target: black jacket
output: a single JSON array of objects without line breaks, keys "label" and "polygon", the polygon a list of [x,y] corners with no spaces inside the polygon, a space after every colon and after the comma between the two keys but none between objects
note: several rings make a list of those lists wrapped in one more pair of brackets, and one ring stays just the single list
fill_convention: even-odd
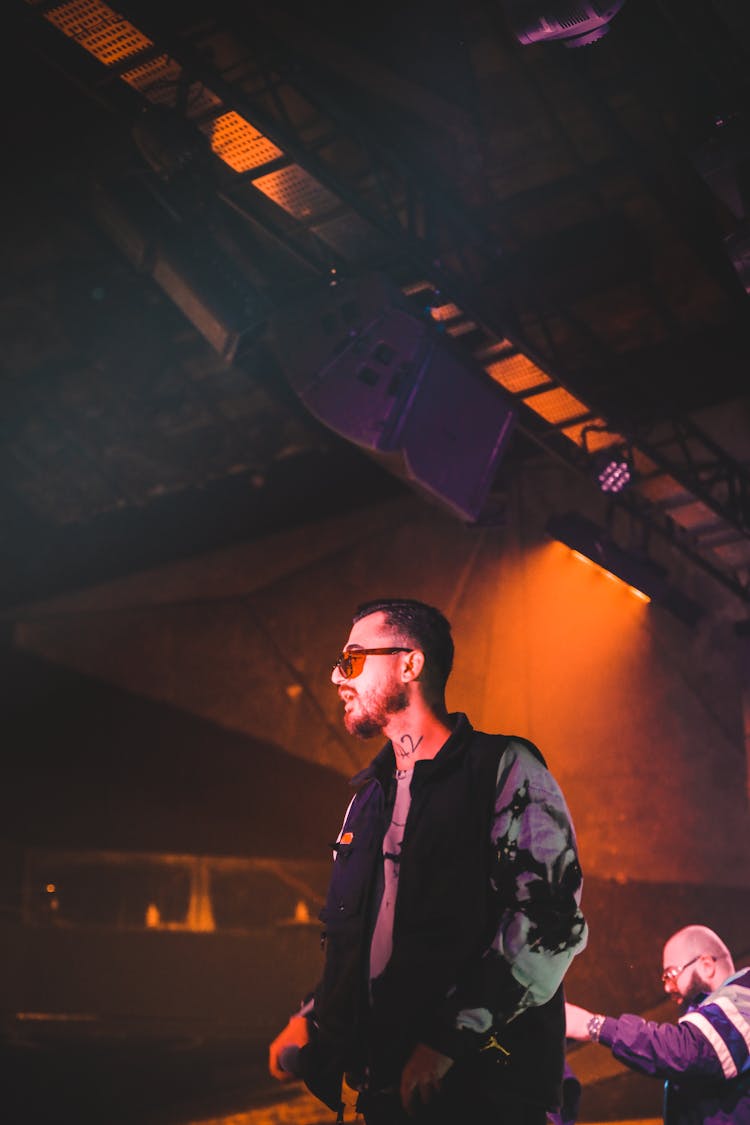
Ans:
[{"label": "black jacket", "polygon": [[[563,991],[556,985],[546,1003],[529,1003],[530,992],[493,944],[506,922],[519,916],[519,898],[531,881],[538,885],[536,903],[524,904],[524,921],[538,930],[536,941],[572,946],[581,939],[583,923],[576,905],[581,878],[576,863],[566,865],[565,887],[552,886],[553,876],[540,878],[537,859],[522,863],[524,880],[516,879],[521,840],[514,833],[534,799],[523,786],[517,793],[510,771],[521,757],[543,797],[533,809],[548,807],[558,791],[535,747],[521,740],[475,733],[464,716],[456,716],[453,734],[434,759],[416,762],[411,787],[411,803],[403,839],[391,958],[382,976],[373,983],[372,1004],[367,998],[367,965],[373,913],[372,895],[389,815],[389,795],[395,761],[390,743],[354,781],[359,787],[343,828],[322,919],[325,928],[326,960],[314,1007],[317,1036],[305,1062],[309,1088],[333,1106],[343,1070],[379,1089],[397,1085],[404,1064],[417,1042],[426,1043],[456,1059],[456,1065],[499,1096],[509,1089],[535,1103],[554,1106],[559,1101],[564,1045]],[[477,1034],[460,1017],[466,1009],[492,1012],[492,1027]],[[498,773],[509,784],[497,786]]]}]

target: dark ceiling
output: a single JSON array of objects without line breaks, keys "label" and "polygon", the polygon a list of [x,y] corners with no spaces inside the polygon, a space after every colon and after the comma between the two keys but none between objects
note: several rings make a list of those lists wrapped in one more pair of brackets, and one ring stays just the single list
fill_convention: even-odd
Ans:
[{"label": "dark ceiling", "polygon": [[[406,486],[303,409],[267,329],[303,295],[378,272],[407,297],[414,316],[440,322],[452,348],[485,367],[519,410],[516,431],[500,469],[501,482],[522,458],[544,451],[586,472],[588,436],[609,432],[630,442],[640,475],[626,505],[747,602],[750,319],[742,269],[750,286],[750,11],[745,0],[627,0],[600,43],[572,50],[557,42],[519,44],[502,0],[361,5],[190,0],[179,5],[88,0],[54,4],[14,1],[7,36],[0,315],[3,327],[0,450],[0,580],[6,605],[376,499]],[[231,113],[253,136],[249,149],[219,127]],[[545,13],[583,5],[527,0],[528,12]]]}]

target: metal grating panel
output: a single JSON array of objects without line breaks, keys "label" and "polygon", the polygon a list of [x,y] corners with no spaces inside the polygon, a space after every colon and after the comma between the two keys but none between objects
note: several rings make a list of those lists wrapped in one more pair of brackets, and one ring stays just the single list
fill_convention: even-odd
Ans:
[{"label": "metal grating panel", "polygon": [[[562,432],[566,437],[591,453],[617,443],[625,441],[622,437],[613,431],[606,430],[606,420],[599,418],[591,418],[591,419],[577,423],[572,426],[564,428]],[[593,426],[603,429],[588,429]],[[532,406],[532,401],[527,404]],[[584,429],[586,432],[584,440]]]},{"label": "metal grating panel", "polygon": [[194,82],[189,89],[185,113],[189,119],[194,119],[216,110],[223,105],[221,98],[201,82]]},{"label": "metal grating panel", "polygon": [[[339,253],[345,260],[362,262],[382,254],[385,240],[381,234],[361,216],[351,209],[343,212],[311,225],[310,229],[327,245]],[[335,203],[335,197],[331,196]]]},{"label": "metal grating panel", "polygon": [[538,386],[551,383],[551,379],[534,364],[523,354],[517,353],[487,364],[485,368],[489,375],[498,383],[513,393],[517,393],[534,388]]},{"label": "metal grating panel", "polygon": [[639,476],[643,477],[647,475],[658,473],[658,467],[655,462],[639,449],[633,447],[632,452],[634,465]]},{"label": "metal grating panel", "polygon": [[335,195],[299,165],[294,164],[254,180],[254,186],[293,217],[302,220],[317,217],[338,207],[340,203]]},{"label": "metal grating panel", "polygon": [[457,318],[463,315],[462,311],[455,303],[448,303],[443,305],[430,308],[430,313],[431,317],[435,322],[440,323]]},{"label": "metal grating panel", "polygon": [[99,0],[72,0],[44,14],[45,18],[61,31],[65,36],[75,41],[104,65],[111,66],[137,54],[153,45],[152,41],[121,15]]},{"label": "metal grating panel", "polygon": [[283,152],[236,111],[230,111],[213,120],[199,125],[200,129],[209,138],[214,153],[236,172],[247,172],[260,167],[282,156]]},{"label": "metal grating panel", "polygon": [[450,326],[446,328],[446,334],[454,338],[458,338],[469,333],[474,332],[477,328],[477,324],[473,321],[469,320],[465,320],[460,323]]},{"label": "metal grating panel", "polygon": [[[178,62],[167,55],[163,54],[154,59],[150,59],[121,75],[123,81],[140,92],[150,103],[175,108],[178,103],[178,95],[183,95],[179,85],[183,74],[183,69]],[[194,81],[188,88],[185,107],[186,117],[193,118],[205,114],[221,106],[221,100],[216,94],[202,83]]]},{"label": "metal grating panel", "polygon": [[641,481],[640,488],[641,493],[654,503],[667,502],[674,497],[685,494],[685,488],[670,475],[662,473]]},{"label": "metal grating panel", "polygon": [[715,513],[704,504],[699,501],[695,501],[670,510],[671,517],[675,522],[689,530],[718,522]]},{"label": "metal grating panel", "polygon": [[726,565],[745,571],[747,581],[750,576],[747,573],[750,566],[750,552],[748,549],[748,542],[746,538],[743,538],[735,542],[722,545],[715,548],[715,552],[723,561]]},{"label": "metal grating panel", "polygon": [[425,279],[420,280],[408,283],[401,286],[403,292],[405,296],[413,296],[419,293],[427,292],[428,293],[434,292],[434,287],[433,283]]},{"label": "metal grating panel", "polygon": [[177,101],[178,85],[183,68],[167,55],[160,55],[122,74],[122,79],[129,85],[140,92],[152,103],[174,107]]},{"label": "metal grating panel", "polygon": [[526,403],[538,414],[547,421],[553,424],[558,424],[589,413],[588,407],[562,387],[557,387],[548,391],[542,392]]}]

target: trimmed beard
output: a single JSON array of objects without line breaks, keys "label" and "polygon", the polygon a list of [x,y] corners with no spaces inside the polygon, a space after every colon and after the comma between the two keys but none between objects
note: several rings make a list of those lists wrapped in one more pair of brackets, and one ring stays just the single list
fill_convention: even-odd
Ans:
[{"label": "trimmed beard", "polygon": [[371,695],[369,699],[364,699],[357,694],[356,698],[361,708],[358,714],[352,711],[344,713],[344,724],[348,733],[362,739],[369,739],[381,734],[392,715],[403,711],[408,707],[409,697],[405,684],[396,684],[388,689],[384,689],[376,695]]},{"label": "trimmed beard", "polygon": [[688,1007],[696,1003],[699,998],[706,995],[711,991],[710,987],[705,984],[697,970],[693,969],[685,990],[680,997],[680,1002],[681,1006]]}]

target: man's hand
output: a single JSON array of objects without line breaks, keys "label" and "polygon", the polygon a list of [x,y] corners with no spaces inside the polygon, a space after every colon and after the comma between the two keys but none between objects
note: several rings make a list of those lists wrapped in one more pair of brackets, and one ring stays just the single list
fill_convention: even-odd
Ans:
[{"label": "man's hand", "polygon": [[589,1041],[588,1024],[594,1013],[581,1007],[565,1002],[566,1029],[566,1037],[576,1040],[583,1041]]},{"label": "man's hand", "polygon": [[418,1100],[426,1104],[439,1090],[443,1079],[453,1064],[453,1059],[423,1044],[418,1044],[406,1064],[402,1073],[400,1088],[400,1096],[403,1108],[410,1113]]},{"label": "man's hand", "polygon": [[278,1036],[274,1039],[269,1048],[269,1073],[276,1079],[282,1081],[292,1080],[295,1076],[288,1071],[281,1068],[279,1061],[280,1054],[286,1047],[296,1047],[301,1048],[309,1042],[309,1031],[307,1019],[303,1016],[293,1015],[286,1026]]}]

